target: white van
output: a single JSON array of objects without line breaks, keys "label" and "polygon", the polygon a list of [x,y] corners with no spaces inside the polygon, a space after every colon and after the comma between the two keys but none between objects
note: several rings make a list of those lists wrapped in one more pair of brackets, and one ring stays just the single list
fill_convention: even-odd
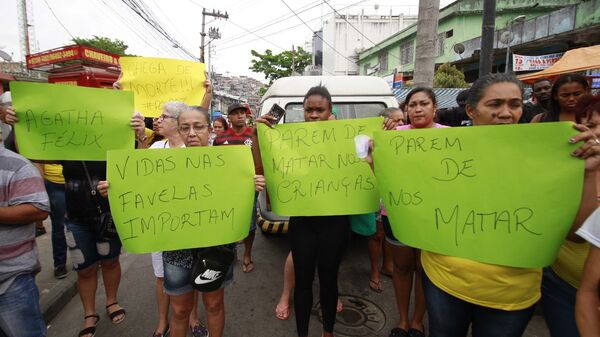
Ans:
[{"label": "white van", "polygon": [[[259,115],[267,114],[275,102],[287,111],[280,123],[304,122],[303,100],[305,95],[311,87],[322,85],[328,89],[332,97],[333,111],[337,119],[347,119],[373,117],[378,116],[381,111],[390,107],[398,107],[398,103],[387,82],[383,78],[367,76],[297,76],[277,79],[263,96],[259,110]],[[257,224],[264,233],[287,233],[288,223],[288,217],[279,216],[271,211],[267,194],[261,191],[258,200],[258,211]]]}]

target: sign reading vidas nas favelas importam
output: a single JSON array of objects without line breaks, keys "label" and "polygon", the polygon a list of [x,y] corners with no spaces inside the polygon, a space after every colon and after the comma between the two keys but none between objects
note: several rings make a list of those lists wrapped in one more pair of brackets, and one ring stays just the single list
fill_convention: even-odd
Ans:
[{"label": "sign reading vidas nas favelas importam", "polygon": [[201,105],[204,95],[205,67],[203,63],[170,59],[142,57],[122,57],[118,60],[121,65],[122,75],[119,82],[124,90],[134,91],[135,109],[148,118],[160,116],[164,102],[172,101],[182,101],[190,105]]},{"label": "sign reading vidas nas favelas importam", "polygon": [[131,92],[123,92],[114,90],[40,83],[14,82],[10,84],[14,108],[19,121],[14,125],[16,138],[20,153],[29,159],[42,160],[81,160],[104,161],[108,150],[133,148],[134,144],[134,133],[129,124],[133,111],[133,96]]},{"label": "sign reading vidas nas favelas importam", "polygon": [[407,245],[446,255],[461,257],[488,263],[519,267],[537,268],[552,264],[572,224],[580,203],[585,161],[569,155],[577,147],[567,141],[577,132],[569,122],[504,126],[488,126],[376,132],[374,142],[374,162],[378,185],[395,237]]},{"label": "sign reading vidas nas favelas importam", "polygon": [[126,250],[133,253],[143,253],[212,246],[239,241],[248,235],[254,196],[254,167],[250,148],[246,146],[226,146],[222,147],[197,147],[166,149],[114,151],[108,152],[107,175],[109,186],[109,199],[112,213],[121,240]]},{"label": "sign reading vidas nas favelas importam", "polygon": [[294,123],[279,125],[272,129],[262,124],[258,124],[259,141],[266,182],[272,208],[276,214],[288,216],[345,215],[375,212],[379,207],[379,199],[375,178],[367,163],[363,159],[357,158],[354,137],[360,134],[371,136],[375,130],[382,129],[383,118],[362,118],[364,119]]}]

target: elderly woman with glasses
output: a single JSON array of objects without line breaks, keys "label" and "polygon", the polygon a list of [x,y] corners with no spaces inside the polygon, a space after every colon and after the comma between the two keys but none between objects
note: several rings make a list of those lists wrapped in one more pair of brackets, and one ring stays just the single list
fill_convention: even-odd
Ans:
[{"label": "elderly woman with glasses", "polygon": [[[169,324],[171,337],[186,337],[188,326],[188,321],[194,305],[194,290],[189,281],[192,270],[192,249],[183,249],[181,250],[167,251],[163,252],[164,284],[163,288],[168,296],[173,314]],[[185,147],[202,146],[208,146],[209,132],[209,120],[207,111],[200,107],[189,107],[177,116],[178,131]],[[224,287],[230,283],[233,278],[233,265],[226,274],[222,287],[218,290],[201,293],[207,316],[208,330],[210,337],[222,337],[225,323],[224,294]],[[255,191],[264,190],[265,182],[263,175],[254,175]],[[108,182],[104,181],[98,186],[102,195],[107,195],[108,189]]]}]

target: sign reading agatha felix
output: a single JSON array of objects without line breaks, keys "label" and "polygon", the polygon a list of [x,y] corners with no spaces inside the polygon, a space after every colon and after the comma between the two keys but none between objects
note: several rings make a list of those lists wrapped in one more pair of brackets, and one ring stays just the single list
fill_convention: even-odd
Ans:
[{"label": "sign reading agatha felix", "polygon": [[29,82],[11,82],[11,89],[14,106],[19,122],[15,124],[15,133],[20,152],[27,158],[41,160],[91,160],[102,161],[106,160],[106,150],[131,148],[134,143],[134,134],[129,124],[133,109],[133,95],[129,92],[123,92],[114,90]]},{"label": "sign reading agatha felix", "polygon": [[483,262],[518,267],[535,268],[551,265],[577,213],[582,190],[584,161],[570,155],[576,146],[567,142],[576,132],[570,123],[544,123],[536,124],[375,132],[374,164],[379,187],[395,237],[407,245],[446,255],[466,258]]},{"label": "sign reading agatha felix", "polygon": [[243,239],[248,233],[254,197],[254,167],[250,149],[246,146],[225,146],[221,147],[198,147],[167,149],[110,151],[108,155],[107,170],[107,177],[109,184],[109,200],[113,217],[121,240],[125,248],[131,253],[142,253],[211,246],[233,242]]},{"label": "sign reading agatha felix", "polygon": [[349,120],[311,122],[284,124],[271,129],[262,124],[258,124],[259,142],[268,190],[273,211],[279,215],[292,216],[333,215],[362,214],[376,211],[379,206],[379,198],[376,186],[376,180],[367,163],[356,156],[354,137],[360,134],[371,136],[375,130],[382,128],[383,118],[364,118]]}]

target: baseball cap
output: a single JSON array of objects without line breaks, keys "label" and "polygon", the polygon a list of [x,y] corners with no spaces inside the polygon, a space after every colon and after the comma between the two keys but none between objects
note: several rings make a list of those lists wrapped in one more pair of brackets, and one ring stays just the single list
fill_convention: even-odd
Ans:
[{"label": "baseball cap", "polygon": [[243,109],[246,113],[247,109],[247,107],[246,106],[239,103],[234,103],[230,105],[227,110],[227,114],[229,114],[235,110],[239,109]]}]

